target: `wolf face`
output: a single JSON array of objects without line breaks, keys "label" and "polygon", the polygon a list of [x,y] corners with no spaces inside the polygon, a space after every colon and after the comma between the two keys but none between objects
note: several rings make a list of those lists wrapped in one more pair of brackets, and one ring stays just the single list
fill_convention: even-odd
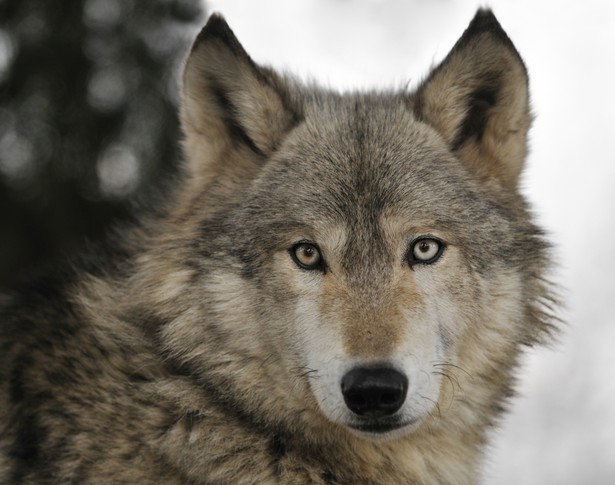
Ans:
[{"label": "wolf face", "polygon": [[[193,186],[184,210],[201,214],[198,233],[203,235],[199,250],[204,305],[198,305],[210,330],[201,334],[179,317],[162,331],[169,353],[233,396],[255,412],[275,408],[279,419],[323,421],[368,439],[398,437],[417,430],[457,400],[468,406],[492,406],[491,396],[503,393],[498,384],[479,385],[472,396],[464,395],[479,381],[493,379],[514,356],[515,342],[533,343],[545,328],[537,316],[537,296],[546,293],[536,276],[543,271],[545,245],[529,218],[517,186],[526,150],[526,137],[530,122],[527,74],[518,53],[491,13],[480,11],[449,55],[413,93],[399,92],[338,94],[300,83],[259,66],[250,59],[221,17],[213,15],[195,43],[186,65],[182,113],[188,169]],[[211,347],[212,332],[224,341],[223,350]],[[249,396],[237,398],[247,388]]]},{"label": "wolf face", "polygon": [[517,360],[523,346],[543,341],[551,332],[547,247],[517,188],[530,123],[527,74],[521,59],[490,11],[480,11],[445,60],[412,92],[336,93],[300,82],[253,63],[221,17],[214,14],[196,40],[185,66],[181,119],[184,132],[185,169],[157,211],[129,228],[118,229],[116,246],[74,263],[73,267],[33,281],[0,298],[0,482],[13,483],[348,483],[477,484],[481,458],[489,433],[512,395]]},{"label": "wolf face", "polygon": [[[472,196],[472,185],[441,141],[426,127],[417,124],[407,109],[376,96],[366,96],[335,107],[330,124],[307,122],[292,132],[247,193],[249,211],[241,214],[238,226],[248,231],[242,238],[264,233],[273,238],[246,252],[243,258],[268,291],[278,310],[270,321],[291,329],[284,346],[294,349],[295,365],[309,372],[311,389],[327,418],[362,432],[377,435],[414,426],[434,409],[438,400],[441,376],[436,365],[454,361],[454,341],[470,319],[463,301],[472,298],[477,284],[454,227],[470,216],[450,209],[458,198]],[[448,176],[458,181],[452,187],[447,181]],[[323,119],[322,111],[314,118]]]}]

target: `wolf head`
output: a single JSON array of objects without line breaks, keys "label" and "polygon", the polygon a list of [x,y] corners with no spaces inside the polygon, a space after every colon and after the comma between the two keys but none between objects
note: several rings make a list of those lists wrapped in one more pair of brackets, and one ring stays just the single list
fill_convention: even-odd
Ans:
[{"label": "wolf head", "polygon": [[181,219],[192,221],[189,231],[191,261],[190,306],[161,331],[168,352],[215,391],[219,400],[255,416],[276,415],[275,422],[321,423],[368,438],[394,437],[449,421],[471,426],[475,410],[492,417],[510,392],[511,370],[521,344],[535,343],[547,329],[539,308],[546,291],[542,282],[546,246],[530,220],[517,187],[525,156],[530,120],[527,73],[520,57],[491,12],[480,10],[451,52],[413,92],[336,93],[299,82],[254,63],[220,16],[213,15],[195,42],[186,64],[181,115],[190,188],[183,200]]}]

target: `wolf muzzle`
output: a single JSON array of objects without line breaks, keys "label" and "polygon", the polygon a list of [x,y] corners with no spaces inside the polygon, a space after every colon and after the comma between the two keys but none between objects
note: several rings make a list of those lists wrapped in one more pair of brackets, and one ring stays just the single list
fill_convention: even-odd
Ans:
[{"label": "wolf muzzle", "polygon": [[350,370],[343,378],[341,384],[342,392],[346,405],[354,414],[366,418],[376,418],[393,415],[401,408],[405,400],[408,389],[408,380],[406,376],[398,371],[391,368],[365,368],[361,367]]}]

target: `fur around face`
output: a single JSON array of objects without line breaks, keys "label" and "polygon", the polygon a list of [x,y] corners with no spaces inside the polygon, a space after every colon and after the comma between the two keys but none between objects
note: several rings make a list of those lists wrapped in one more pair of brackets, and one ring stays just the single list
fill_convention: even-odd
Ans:
[{"label": "fur around face", "polygon": [[[185,135],[186,174],[166,207],[139,226],[123,230],[110,252],[24,286],[0,300],[0,477],[2,483],[105,483],[470,484],[478,482],[481,458],[489,434],[513,393],[514,373],[522,347],[547,340],[553,327],[543,305],[551,300],[544,276],[548,266],[547,247],[517,189],[530,123],[527,74],[520,57],[490,11],[480,10],[447,58],[435,68],[415,92],[336,93],[300,83],[253,62],[220,16],[213,15],[195,42],[186,64],[181,117]],[[386,365],[408,376],[408,398],[391,418],[363,418],[348,410],[340,389],[341,378],[354,367]],[[418,240],[440,245],[440,254],[427,264],[413,259]],[[304,244],[316,251],[322,265],[308,270],[297,263],[297,248]]]}]

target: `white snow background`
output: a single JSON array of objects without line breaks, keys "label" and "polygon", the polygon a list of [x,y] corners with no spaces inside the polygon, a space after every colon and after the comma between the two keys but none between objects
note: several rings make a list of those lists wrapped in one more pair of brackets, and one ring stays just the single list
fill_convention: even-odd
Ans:
[{"label": "white snow background", "polygon": [[548,230],[560,266],[554,277],[563,289],[563,300],[568,308],[561,315],[569,323],[556,346],[530,352],[521,371],[520,395],[497,433],[485,469],[485,483],[500,485],[602,485],[615,484],[615,275],[615,94],[615,2],[595,0],[581,2],[546,0],[494,0],[487,2],[452,0],[212,0],[206,3],[209,12],[220,11],[254,60],[342,89],[416,85],[431,65],[442,60],[480,6],[490,6],[526,62],[530,75],[533,110],[536,116],[531,135],[531,150],[522,188],[532,202],[539,222]]}]

